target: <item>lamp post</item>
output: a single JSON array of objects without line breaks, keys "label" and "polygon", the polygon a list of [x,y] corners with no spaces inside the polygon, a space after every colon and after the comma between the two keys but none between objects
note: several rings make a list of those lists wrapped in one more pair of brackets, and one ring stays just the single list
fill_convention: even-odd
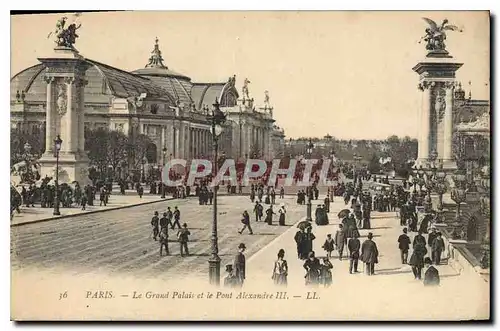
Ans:
[{"label": "lamp post", "polygon": [[417,172],[418,171],[414,170],[412,172],[412,179],[411,181],[413,185],[413,193],[417,192],[416,191],[416,188],[419,181],[417,177]]},{"label": "lamp post", "polygon": [[141,172],[142,172],[141,177],[141,182],[144,183],[145,183],[146,179],[145,178],[145,165],[147,162],[146,156],[145,158],[144,156],[141,160],[142,167]]},{"label": "lamp post", "polygon": [[[162,160],[163,164],[163,168],[161,171],[162,176],[161,185],[161,198],[164,199],[165,199],[165,185],[164,181],[165,181],[163,177],[166,174],[162,173],[164,172],[167,149],[165,146],[162,150],[163,154],[163,158]],[[167,175],[168,177],[168,174]]]},{"label": "lamp post", "polygon": [[435,176],[436,180],[436,182],[434,186],[434,190],[438,195],[439,199],[438,210],[442,211],[443,209],[443,196],[446,191],[447,191],[446,182],[445,177],[446,179],[446,173],[443,169],[443,166],[441,162],[439,169],[436,172]]},{"label": "lamp post", "polygon": [[418,184],[420,188],[420,192],[422,192],[422,189],[425,184],[424,176],[425,172],[422,167],[423,166],[420,166],[417,172],[418,178]]},{"label": "lamp post", "polygon": [[465,176],[462,172],[458,172],[452,176],[455,183],[455,188],[452,189],[451,193],[451,197],[453,201],[457,204],[456,215],[456,219],[458,222],[460,215],[460,204],[464,202],[465,202],[466,198],[465,181]]},{"label": "lamp post", "polygon": [[[312,188],[311,187],[309,188],[307,205],[306,214],[306,221],[312,221],[312,209],[311,190]],[[313,151],[314,145],[311,140],[310,138],[309,141],[307,145],[306,146],[306,152],[307,152],[306,156],[310,159]]]},{"label": "lamp post", "polygon": [[[212,223],[211,246],[211,255],[209,259],[209,283],[216,286],[220,286],[220,263],[221,259],[218,255],[218,245],[217,222],[217,198],[218,184],[213,187],[214,192],[213,201],[213,216]],[[225,122],[226,118],[225,114],[220,110],[220,106],[217,97],[213,106],[212,115],[207,117],[211,122],[214,153],[213,158],[214,162],[213,163],[215,174],[218,172],[218,139],[222,132],[222,124]]]},{"label": "lamp post", "polygon": [[55,140],[54,138],[54,143],[56,154],[56,169],[55,190],[55,195],[54,208],[53,215],[60,215],[59,206],[59,182],[58,184],[59,176],[59,154],[61,147],[63,141],[62,140],[58,134]]},{"label": "lamp post", "polygon": [[480,199],[480,211],[483,216],[486,223],[486,231],[483,237],[481,245],[482,256],[480,262],[481,268],[485,269],[489,268],[490,264],[490,233],[489,235],[490,229],[491,206],[490,197],[490,178],[489,169],[483,173],[481,177],[480,186],[482,195]]}]

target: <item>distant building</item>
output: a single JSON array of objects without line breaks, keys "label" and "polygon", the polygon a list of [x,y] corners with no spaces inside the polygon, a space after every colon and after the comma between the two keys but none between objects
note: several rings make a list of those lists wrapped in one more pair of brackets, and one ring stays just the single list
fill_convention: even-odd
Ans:
[{"label": "distant building", "polygon": [[[252,146],[257,146],[264,157],[272,158],[274,154],[275,139],[276,135],[272,113],[267,107],[256,109],[252,100],[241,99],[235,85],[235,76],[230,77],[226,82],[196,83],[189,77],[174,71],[165,65],[157,39],[152,54],[144,68],[129,72],[89,59],[84,59],[92,66],[86,71],[85,102],[85,129],[107,128],[122,131],[132,138],[140,134],[146,134],[152,141],[147,153],[147,164],[161,164],[162,149],[167,148],[167,156],[188,159],[212,155],[212,143],[211,126],[208,118],[215,100],[219,100],[221,108],[228,115],[224,130],[220,140],[220,150],[233,157],[246,154]],[[46,84],[44,80],[44,64],[39,64],[22,70],[11,78],[11,127],[21,131],[39,135],[41,140],[45,141]]]}]

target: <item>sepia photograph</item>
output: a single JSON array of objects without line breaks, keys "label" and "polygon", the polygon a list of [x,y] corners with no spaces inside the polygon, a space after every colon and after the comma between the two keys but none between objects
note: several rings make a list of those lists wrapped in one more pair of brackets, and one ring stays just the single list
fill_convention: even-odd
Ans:
[{"label": "sepia photograph", "polygon": [[13,321],[485,321],[491,320],[491,244],[490,11],[89,11],[50,13],[18,13],[10,15],[10,316]]}]

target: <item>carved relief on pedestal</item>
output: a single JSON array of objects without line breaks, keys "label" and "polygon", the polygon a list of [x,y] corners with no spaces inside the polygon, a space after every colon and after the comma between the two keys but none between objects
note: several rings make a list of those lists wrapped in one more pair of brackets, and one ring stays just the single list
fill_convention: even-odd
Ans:
[{"label": "carved relief on pedestal", "polygon": [[62,116],[66,113],[67,109],[67,87],[65,83],[58,83],[56,89],[57,96],[56,101],[58,114]]},{"label": "carved relief on pedestal", "polygon": [[435,96],[436,94],[434,108],[435,110],[438,122],[439,124],[443,119],[446,107],[445,95],[446,91],[442,88],[437,88],[435,91]]}]

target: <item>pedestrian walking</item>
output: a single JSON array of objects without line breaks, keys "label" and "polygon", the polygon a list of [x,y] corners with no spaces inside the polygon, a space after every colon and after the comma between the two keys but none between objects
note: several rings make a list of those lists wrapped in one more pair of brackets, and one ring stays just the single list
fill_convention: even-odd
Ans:
[{"label": "pedestrian walking", "polygon": [[295,242],[296,242],[298,258],[302,260],[306,259],[307,258],[307,254],[304,249],[305,229],[304,227],[301,227],[296,233],[294,237]]},{"label": "pedestrian walking", "polygon": [[253,231],[250,224],[250,217],[247,211],[245,210],[242,215],[244,217],[240,220],[243,224],[243,228],[237,233],[242,234],[245,229],[248,228],[250,234],[253,235]]},{"label": "pedestrian walking", "polygon": [[426,244],[426,240],[424,236],[423,236],[421,231],[419,231],[417,235],[414,238],[413,243],[413,247],[415,250],[415,246],[418,244],[422,244],[425,248]]},{"label": "pedestrian walking", "polygon": [[347,240],[346,236],[346,232],[344,231],[343,224],[339,224],[339,228],[336,232],[335,237],[335,242],[339,256],[339,260],[342,260],[343,255],[344,245],[346,244]]},{"label": "pedestrian walking", "polygon": [[432,248],[431,252],[432,256],[432,261],[435,265],[439,265],[440,264],[442,251],[444,250],[444,240],[443,240],[441,232],[437,232],[437,237],[433,240],[432,244]]},{"label": "pedestrian walking", "polygon": [[320,267],[320,283],[325,287],[329,287],[332,283],[332,274],[331,270],[333,267],[332,263],[330,261],[326,256],[322,261],[323,262]]},{"label": "pedestrian walking", "polygon": [[99,206],[102,206],[104,204],[105,207],[106,205],[106,189],[105,187],[101,187],[100,192],[100,196],[99,194],[100,199],[100,203]]},{"label": "pedestrian walking", "polygon": [[238,286],[238,279],[234,273],[233,266],[234,265],[229,264],[227,266],[226,264],[226,269],[227,275],[224,279],[224,287],[233,288]]},{"label": "pedestrian walking", "polygon": [[414,246],[412,255],[408,264],[412,266],[412,269],[415,279],[421,279],[421,272],[424,265],[424,258],[427,253],[427,249],[426,249],[425,245],[420,242],[415,243],[415,240],[414,242]]},{"label": "pedestrian walking", "polygon": [[[437,237],[437,232],[435,226],[431,226],[431,231],[428,235],[428,238],[427,243],[432,253],[432,246],[433,242]],[[431,257],[432,259],[432,256]]]},{"label": "pedestrian walking", "polygon": [[244,243],[240,243],[238,247],[238,252],[235,257],[234,261],[233,266],[235,270],[235,275],[237,279],[237,283],[239,287],[243,286],[245,278],[246,268],[246,261],[245,257],[244,252],[246,249],[246,247]]},{"label": "pedestrian walking", "polygon": [[272,205],[270,205],[268,209],[266,211],[266,216],[265,221],[268,225],[272,225],[272,219],[274,214],[275,214],[272,209]]},{"label": "pedestrian walking", "polygon": [[350,274],[354,273],[358,273],[358,263],[360,255],[359,252],[361,245],[361,244],[358,238],[358,233],[354,234],[353,238],[349,239],[348,246],[350,262],[349,271]]},{"label": "pedestrian walking", "polygon": [[156,210],[154,213],[154,215],[151,220],[151,222],[153,238],[156,242],[157,239],[158,233],[158,226],[159,222],[158,213]]},{"label": "pedestrian walking", "polygon": [[282,249],[280,249],[277,256],[277,260],[275,261],[273,271],[272,278],[274,282],[275,285],[282,286],[286,286],[287,284],[288,268],[287,262],[284,258],[286,252]]},{"label": "pedestrian walking", "polygon": [[439,272],[432,264],[432,260],[428,257],[424,258],[424,263],[427,268],[424,275],[424,286],[438,286],[440,285],[440,281]]},{"label": "pedestrian walking", "polygon": [[179,230],[177,235],[180,245],[180,252],[181,256],[184,256],[184,254],[189,256],[189,252],[188,245],[189,235],[191,235],[190,231],[189,231],[186,223],[183,223],[183,228]]},{"label": "pedestrian walking", "polygon": [[159,234],[160,248],[160,256],[162,256],[163,248],[164,246],[165,248],[166,255],[171,255],[169,254],[168,239],[168,231],[166,227],[162,228],[161,227],[160,236]]},{"label": "pedestrian walking", "polygon": [[179,229],[181,229],[180,222],[180,212],[177,206],[175,206],[174,209],[173,216],[174,222],[172,224],[171,229],[175,229],[176,225],[177,225]]},{"label": "pedestrian walking", "polygon": [[315,236],[312,232],[312,227],[307,227],[306,230],[306,232],[303,238],[303,247],[304,253],[306,256],[310,253],[309,252],[313,251],[313,241],[314,241],[316,237]]},{"label": "pedestrian walking", "polygon": [[304,263],[303,266],[306,271],[305,280],[305,285],[316,286],[318,285],[321,266],[319,261],[315,256],[315,254],[313,250],[308,253],[308,257]]},{"label": "pedestrian walking", "polygon": [[167,212],[164,212],[162,217],[159,222],[161,231],[164,228],[168,228],[169,225],[171,225],[170,222],[169,218],[168,220],[168,216]]},{"label": "pedestrian walking", "polygon": [[286,216],[286,212],[284,204],[281,204],[279,211],[278,210],[279,216],[279,225],[281,226],[285,226]]},{"label": "pedestrian walking", "polygon": [[334,250],[335,242],[332,237],[331,234],[327,234],[327,237],[322,247],[326,252],[326,255],[330,260],[332,251]]},{"label": "pedestrian walking", "polygon": [[284,197],[285,191],[283,187],[281,187],[280,190],[280,199],[283,199]]},{"label": "pedestrian walking", "polygon": [[407,234],[407,228],[403,228],[403,234],[400,235],[398,239],[399,246],[401,259],[401,263],[403,264],[407,264],[408,254],[409,248],[411,241]]},{"label": "pedestrian walking", "polygon": [[263,215],[263,208],[261,204],[257,201],[255,201],[255,207],[254,205],[253,213],[255,214],[256,222],[260,221]]},{"label": "pedestrian walking", "polygon": [[372,239],[374,235],[370,232],[368,235],[367,240],[364,241],[361,248],[361,259],[365,264],[365,270],[367,275],[374,275],[374,266],[378,261],[378,250],[376,244]]}]

